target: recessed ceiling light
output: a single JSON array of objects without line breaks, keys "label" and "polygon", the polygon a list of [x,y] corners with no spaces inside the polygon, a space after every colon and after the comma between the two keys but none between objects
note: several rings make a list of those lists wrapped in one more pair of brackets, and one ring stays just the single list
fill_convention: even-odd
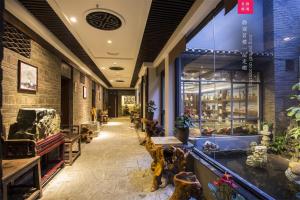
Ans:
[{"label": "recessed ceiling light", "polygon": [[110,80],[110,82],[113,82],[113,80]]},{"label": "recessed ceiling light", "polygon": [[118,63],[114,62],[113,61],[113,65],[116,65]]},{"label": "recessed ceiling light", "polygon": [[101,69],[105,70],[106,68],[105,67],[101,67]]},{"label": "recessed ceiling light", "polygon": [[107,52],[108,55],[115,56],[119,55],[119,53],[117,52]]},{"label": "recessed ceiling light", "polygon": [[111,40],[107,40],[107,43],[110,44],[113,42]]},{"label": "recessed ceiling light", "polygon": [[71,17],[69,18],[71,22],[76,23],[77,21],[76,17]]}]

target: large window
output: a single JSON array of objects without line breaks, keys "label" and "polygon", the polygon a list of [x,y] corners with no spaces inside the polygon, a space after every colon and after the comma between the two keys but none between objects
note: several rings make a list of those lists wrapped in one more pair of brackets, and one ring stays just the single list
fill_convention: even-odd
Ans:
[{"label": "large window", "polygon": [[262,20],[264,16],[263,10],[265,6],[261,0],[255,0],[254,8],[255,12],[251,15],[237,15],[236,8],[225,15],[225,9],[220,10],[208,23],[203,25],[198,33],[189,39],[186,51],[182,53],[179,59],[181,81],[180,96],[182,102],[179,114],[183,114],[185,110],[189,110],[193,114],[194,127],[190,129],[190,136],[193,137],[217,135],[223,136],[232,135],[251,135],[258,134],[263,115],[261,106],[263,100],[261,96],[261,74],[266,72],[272,65],[272,60],[273,56],[270,49],[265,49],[264,40],[268,38],[264,36],[263,32],[265,28]]},{"label": "large window", "polygon": [[255,73],[256,80],[250,83],[245,77],[247,77],[247,73],[242,71],[213,71],[208,69],[200,68],[198,70],[185,67],[181,79],[181,94],[183,106],[182,107],[181,114],[188,110],[192,115],[194,123],[191,133],[191,137],[204,136],[210,136],[214,134],[223,135],[242,135],[257,134],[258,130],[259,112],[259,87],[260,89],[259,73]]}]

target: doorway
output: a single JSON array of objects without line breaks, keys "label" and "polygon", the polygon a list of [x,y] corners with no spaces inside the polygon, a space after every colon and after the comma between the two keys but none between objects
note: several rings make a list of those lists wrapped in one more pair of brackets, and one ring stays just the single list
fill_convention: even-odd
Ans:
[{"label": "doorway", "polygon": [[108,113],[109,117],[118,117],[118,95],[117,91],[109,91],[108,100]]},{"label": "doorway", "polygon": [[92,108],[96,108],[96,82],[93,81],[92,84]]},{"label": "doorway", "polygon": [[72,83],[71,79],[70,79],[63,76],[61,78],[61,125],[64,126],[70,126],[72,123],[71,111],[72,109]]},{"label": "doorway", "polygon": [[165,125],[165,73],[163,70],[161,73],[160,95],[161,99],[160,97],[160,110],[161,126],[164,127]]}]

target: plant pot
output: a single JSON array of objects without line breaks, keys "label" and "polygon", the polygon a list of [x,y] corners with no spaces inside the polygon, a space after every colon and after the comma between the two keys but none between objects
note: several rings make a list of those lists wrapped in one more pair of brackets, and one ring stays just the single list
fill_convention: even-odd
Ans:
[{"label": "plant pot", "polygon": [[186,145],[188,141],[189,137],[189,128],[177,128],[175,136],[176,137],[184,144]]},{"label": "plant pot", "polygon": [[147,115],[147,119],[153,121],[154,115],[154,113],[152,112],[148,112]]}]

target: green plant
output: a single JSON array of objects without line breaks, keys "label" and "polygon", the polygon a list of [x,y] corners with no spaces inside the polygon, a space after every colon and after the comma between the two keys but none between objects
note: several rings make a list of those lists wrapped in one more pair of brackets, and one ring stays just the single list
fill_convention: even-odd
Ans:
[{"label": "green plant", "polygon": [[141,112],[140,111],[140,105],[139,104],[135,104],[133,108],[133,111],[137,113]]},{"label": "green plant", "polygon": [[263,126],[267,125],[268,126],[270,131],[274,130],[273,129],[273,124],[274,123],[265,121],[261,123],[261,129],[263,129]]},{"label": "green plant", "polygon": [[[299,122],[300,120],[300,107],[299,102],[297,106],[294,106],[287,109],[288,113],[287,112],[288,117],[289,117],[297,122]],[[295,94],[290,96],[290,99],[296,100],[300,102],[300,96],[299,94]],[[299,92],[300,90],[300,83],[296,83],[298,84],[293,85],[292,90]]]},{"label": "green plant", "polygon": [[192,119],[190,115],[186,113],[185,114],[176,118],[175,124],[176,128],[189,128],[193,126]]},{"label": "green plant", "polygon": [[154,113],[155,110],[157,110],[157,108],[154,101],[152,100],[150,100],[147,104],[146,109],[147,107],[147,112],[150,113]]},{"label": "green plant", "polygon": [[286,149],[286,137],[284,136],[277,136],[274,141],[274,142],[271,143],[269,147],[270,151],[276,154],[280,154],[284,152]]},{"label": "green plant", "polygon": [[299,94],[294,94],[290,96],[290,99],[299,101],[297,102],[299,103],[295,106],[291,107],[287,109],[287,116],[291,118],[291,122],[290,127],[287,133],[287,139],[291,142],[294,149],[294,152],[299,152],[300,144],[300,102],[300,97],[299,93],[300,89],[300,83],[296,83],[298,84],[293,85],[292,90],[297,92]]}]

